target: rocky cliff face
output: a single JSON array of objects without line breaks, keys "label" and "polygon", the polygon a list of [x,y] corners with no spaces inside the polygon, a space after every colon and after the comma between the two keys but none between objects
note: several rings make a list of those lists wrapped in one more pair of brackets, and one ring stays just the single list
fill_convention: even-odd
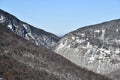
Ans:
[{"label": "rocky cliff face", "polygon": [[34,27],[22,21],[21,21],[14,16],[2,10],[0,10],[0,23],[2,23],[2,25],[6,26],[11,30],[17,34],[34,43],[37,45],[42,45],[50,49],[52,49],[54,45],[58,42],[59,38],[59,37],[53,34],[40,29]]},{"label": "rocky cliff face", "polygon": [[108,74],[117,70],[120,69],[120,19],[116,20],[106,22],[99,24],[88,26],[81,28],[70,33],[64,36],[58,43],[55,49],[55,53],[56,52],[61,55],[70,60],[76,64],[80,66],[88,69],[89,70],[93,71],[97,73],[104,74]]},{"label": "rocky cliff face", "polygon": [[57,54],[47,49],[42,46],[37,46],[32,43],[31,43],[23,38],[15,34],[7,28],[4,27],[0,25],[0,79],[7,80],[112,80],[100,75],[96,74],[92,72],[81,68],[72,63],[68,60]]}]

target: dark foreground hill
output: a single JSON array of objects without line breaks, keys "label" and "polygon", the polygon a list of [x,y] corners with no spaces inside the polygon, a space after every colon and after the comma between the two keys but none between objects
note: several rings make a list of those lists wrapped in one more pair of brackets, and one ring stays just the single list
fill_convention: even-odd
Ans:
[{"label": "dark foreground hill", "polygon": [[52,52],[45,48],[41,46],[39,46],[39,47],[30,42],[15,34],[11,31],[4,27],[0,25],[0,78],[1,78],[5,80],[111,80],[101,75],[96,74],[92,72],[81,68],[75,65],[66,59],[59,55],[53,52]]}]

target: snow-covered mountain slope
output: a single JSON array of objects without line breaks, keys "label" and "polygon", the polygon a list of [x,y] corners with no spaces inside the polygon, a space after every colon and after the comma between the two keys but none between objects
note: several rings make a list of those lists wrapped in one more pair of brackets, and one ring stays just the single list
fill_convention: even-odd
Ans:
[{"label": "snow-covered mountain slope", "polygon": [[118,20],[114,20],[98,24],[84,27],[76,30],[70,33],[69,33],[62,38],[58,43],[55,49],[55,52],[65,57],[70,60],[76,64],[80,66],[88,69],[89,70],[102,74],[108,74],[117,70],[120,69],[120,19],[116,19]]},{"label": "snow-covered mountain slope", "polygon": [[42,45],[50,49],[54,47],[54,45],[58,42],[59,38],[59,37],[53,34],[40,29],[34,27],[22,21],[21,21],[14,16],[2,10],[0,10],[0,23],[1,23],[5,26],[6,26],[14,32],[19,35],[32,42],[36,44],[37,45]]},{"label": "snow-covered mountain slope", "polygon": [[0,78],[2,78],[5,80],[111,80],[101,75],[93,73],[94,72],[89,71],[79,67],[72,63],[68,60],[61,56],[53,52],[42,46],[39,46],[35,45],[27,40],[15,34],[11,31],[0,25]]}]

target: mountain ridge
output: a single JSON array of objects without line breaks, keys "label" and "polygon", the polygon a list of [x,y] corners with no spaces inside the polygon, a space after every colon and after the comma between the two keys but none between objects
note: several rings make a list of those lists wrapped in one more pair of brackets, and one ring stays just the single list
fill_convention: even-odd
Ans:
[{"label": "mountain ridge", "polygon": [[120,65],[119,61],[120,55],[119,57],[120,51],[120,35],[119,37],[120,31],[120,19],[115,19],[117,20],[113,20],[109,21],[94,25],[86,26],[78,29],[67,34],[59,41],[54,50],[57,53],[72,61],[74,63],[89,70],[93,71],[97,73],[104,74],[108,74],[117,70],[118,69],[120,69],[119,65]]},{"label": "mountain ridge", "polygon": [[4,11],[0,9],[0,23],[2,23],[4,27],[5,26],[6,26],[14,32],[19,35],[27,39],[28,40],[29,40],[37,45],[42,45],[50,49],[52,49],[53,46],[57,43],[60,38],[57,36],[49,32],[47,32],[41,29],[36,28],[31,25],[29,25],[29,24],[22,21],[17,18],[13,15],[9,14],[9,13]]}]

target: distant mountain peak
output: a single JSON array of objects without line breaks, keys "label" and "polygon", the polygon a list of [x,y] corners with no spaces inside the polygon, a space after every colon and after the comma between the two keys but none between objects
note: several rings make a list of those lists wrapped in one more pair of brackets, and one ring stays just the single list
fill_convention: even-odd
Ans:
[{"label": "distant mountain peak", "polygon": [[57,36],[51,33],[45,31],[41,29],[36,28],[22,21],[21,21],[14,16],[0,9],[0,23],[3,23],[1,24],[7,27],[14,32],[19,35],[32,42],[36,44],[37,45],[42,45],[50,49],[52,49],[58,41],[60,38]]}]

